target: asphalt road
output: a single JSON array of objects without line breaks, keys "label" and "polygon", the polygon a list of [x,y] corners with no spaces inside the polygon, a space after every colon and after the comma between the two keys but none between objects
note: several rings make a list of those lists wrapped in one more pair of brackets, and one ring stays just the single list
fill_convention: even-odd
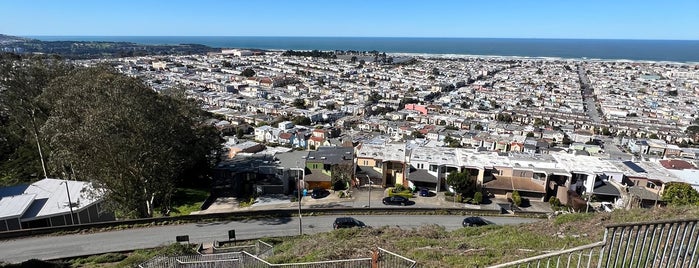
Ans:
[{"label": "asphalt road", "polygon": [[[253,239],[266,237],[290,236],[299,234],[299,224],[298,217],[293,218],[261,219],[209,223],[176,225],[134,229],[86,234],[79,234],[56,236],[35,237],[0,241],[0,261],[14,263],[20,262],[30,259],[54,259],[118,251],[124,251],[166,245],[175,242],[176,235],[189,235],[191,243],[198,243],[228,240],[228,230],[236,230],[237,239]],[[460,224],[464,216],[438,216],[402,215],[368,216],[359,215],[354,217],[364,222],[369,226],[398,226],[402,228],[410,228],[428,224],[436,224],[444,226],[448,230],[462,228]],[[304,235],[328,231],[332,230],[332,223],[337,216],[312,216],[302,218]],[[498,224],[516,224],[537,221],[537,219],[510,217],[483,217]]]}]

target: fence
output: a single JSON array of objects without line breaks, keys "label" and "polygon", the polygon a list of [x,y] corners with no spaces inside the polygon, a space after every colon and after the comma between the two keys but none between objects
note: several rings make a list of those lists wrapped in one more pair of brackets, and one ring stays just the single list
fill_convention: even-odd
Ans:
[{"label": "fence", "polygon": [[401,267],[412,268],[416,266],[416,262],[394,253],[384,249],[378,247],[378,258],[377,263],[379,268],[384,268]]},{"label": "fence", "polygon": [[583,246],[524,259],[499,265],[491,266],[491,268],[518,267],[650,267],[699,267],[699,256],[696,256],[699,243],[699,231],[697,227],[698,219],[685,220],[659,221],[654,222],[610,225],[606,228],[603,241]]},{"label": "fence", "polygon": [[274,247],[262,241],[258,241],[255,246],[258,254],[257,256],[245,251],[200,255],[193,255],[170,257],[157,257],[138,266],[142,268],[163,268],[170,267],[193,268],[245,267],[246,268],[270,268],[274,267],[287,268],[344,268],[367,267],[374,267],[373,264],[380,268],[415,268],[416,262],[389,251],[380,248],[369,258],[362,258],[326,261],[282,264],[272,264],[262,259],[261,256],[272,256]]}]

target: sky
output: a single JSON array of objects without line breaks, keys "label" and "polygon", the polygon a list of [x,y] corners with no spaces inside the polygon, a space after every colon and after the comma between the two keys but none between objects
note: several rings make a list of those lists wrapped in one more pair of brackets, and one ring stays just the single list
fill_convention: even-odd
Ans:
[{"label": "sky", "polygon": [[476,37],[499,38],[543,38],[699,40],[699,0],[634,0],[588,0],[584,1],[554,0],[370,0],[196,0],[122,0],[116,1],[96,0],[0,0],[0,33],[21,36],[281,36],[412,37]]}]

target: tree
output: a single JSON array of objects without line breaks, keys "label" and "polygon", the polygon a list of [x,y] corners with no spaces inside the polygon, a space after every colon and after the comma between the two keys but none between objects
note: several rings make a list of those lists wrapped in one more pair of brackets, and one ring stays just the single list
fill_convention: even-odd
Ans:
[{"label": "tree", "polygon": [[673,206],[694,205],[699,205],[699,193],[690,185],[686,183],[678,182],[670,182],[665,185],[665,190],[662,196],[662,200]]},{"label": "tree", "polygon": [[528,132],[526,135],[526,137],[533,137],[536,135],[532,132]]},{"label": "tree", "polygon": [[310,125],[311,123],[311,119],[305,116],[296,116],[291,120],[293,124],[297,125],[306,126]]},{"label": "tree", "polygon": [[333,190],[342,190],[346,189],[348,185],[350,180],[354,175],[353,171],[354,165],[352,164],[338,164],[331,167],[331,182]]},{"label": "tree", "polygon": [[476,188],[475,179],[471,177],[467,171],[460,172],[453,172],[448,175],[446,181],[447,185],[451,186],[455,193],[462,194],[462,196],[473,196]]},{"label": "tree", "polygon": [[50,149],[45,144],[45,140],[39,129],[46,119],[48,112],[46,108],[41,106],[38,99],[52,80],[67,73],[73,67],[59,61],[42,57],[34,57],[24,60],[12,57],[3,57],[0,61],[0,186],[4,186],[33,181],[48,175],[45,166],[46,157]]},{"label": "tree", "polygon": [[51,112],[41,131],[52,149],[48,162],[52,173],[90,181],[101,190],[90,194],[98,194],[104,198],[108,207],[127,217],[151,217],[156,206],[167,214],[173,193],[184,172],[200,164],[209,166],[215,163],[217,155],[211,153],[218,151],[221,140],[214,128],[200,123],[204,115],[196,104],[164,94],[158,94],[139,80],[125,76],[105,67],[94,67],[77,69],[53,81],[40,98],[42,102]]},{"label": "tree", "polygon": [[304,99],[303,99],[297,98],[299,99],[294,99],[293,103],[291,104],[296,108],[300,109],[304,109],[306,108]]},{"label": "tree", "polygon": [[476,192],[473,197],[472,202],[474,204],[480,204],[483,200],[483,196],[482,192]]},{"label": "tree", "polygon": [[478,124],[473,128],[478,131],[483,131],[484,128],[483,127],[481,124]]},{"label": "tree", "polygon": [[515,189],[512,193],[512,201],[516,206],[520,206],[522,203],[522,199],[518,191],[516,190]]},{"label": "tree", "polygon": [[251,77],[255,76],[256,72],[251,68],[247,68],[243,70],[240,75],[247,77]]}]

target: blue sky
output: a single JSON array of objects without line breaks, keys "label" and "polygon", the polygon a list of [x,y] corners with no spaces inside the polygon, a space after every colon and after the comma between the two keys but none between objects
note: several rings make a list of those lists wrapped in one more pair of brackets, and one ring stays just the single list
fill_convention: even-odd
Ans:
[{"label": "blue sky", "polygon": [[40,35],[125,36],[356,36],[383,37],[484,37],[507,38],[589,38],[612,39],[670,39],[699,40],[699,0],[634,1],[620,0],[589,0],[585,1],[549,0],[534,1],[516,0],[417,0],[334,0],[236,0],[224,1],[202,0],[193,1],[170,0],[166,1],[130,0],[109,1],[101,0],[3,0],[0,4],[0,33],[24,36]]}]

